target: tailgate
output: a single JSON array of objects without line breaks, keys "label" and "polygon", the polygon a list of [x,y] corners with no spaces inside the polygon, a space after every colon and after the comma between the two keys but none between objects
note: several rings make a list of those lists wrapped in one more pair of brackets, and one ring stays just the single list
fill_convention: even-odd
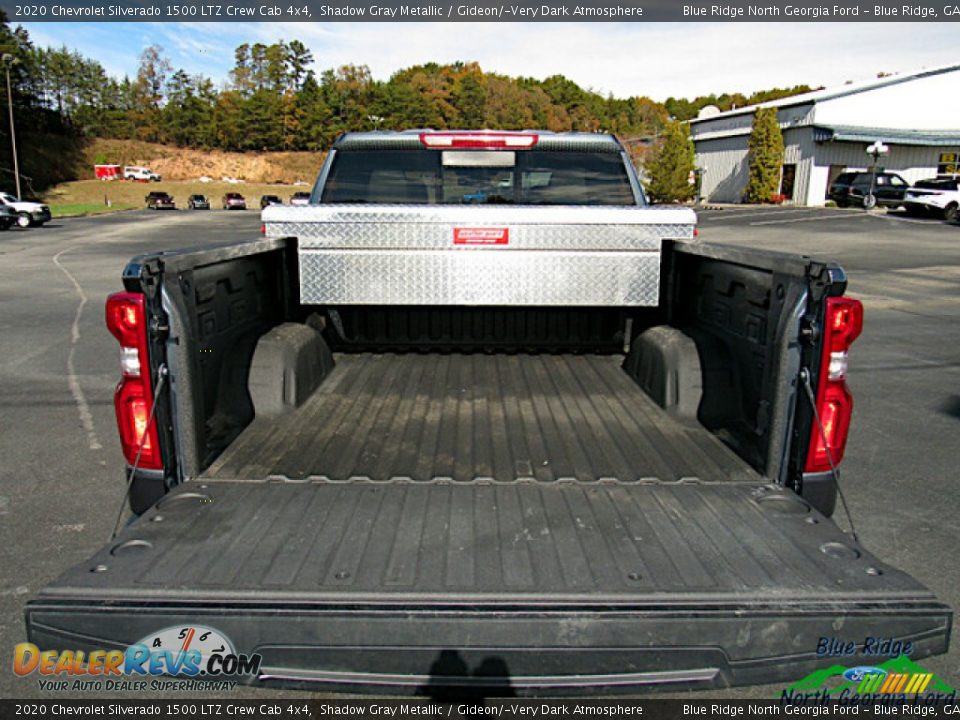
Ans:
[{"label": "tailgate", "polygon": [[909,576],[881,562],[789,491],[756,482],[428,482],[206,481],[181,485],[87,562],[67,571],[26,605],[28,638],[43,649],[122,648],[172,625],[193,624],[216,628],[242,653],[259,653],[263,659],[256,680],[406,691],[454,683],[491,684],[538,692],[681,685],[702,687],[794,680],[831,662],[815,655],[821,637],[861,643],[870,635],[911,641],[913,659],[947,651],[952,612]]}]

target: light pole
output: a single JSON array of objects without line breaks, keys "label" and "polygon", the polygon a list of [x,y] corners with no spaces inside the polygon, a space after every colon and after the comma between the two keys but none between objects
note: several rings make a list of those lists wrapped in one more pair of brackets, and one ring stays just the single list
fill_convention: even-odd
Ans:
[{"label": "light pole", "polygon": [[866,153],[872,157],[873,161],[869,193],[864,198],[864,208],[870,210],[876,205],[877,201],[875,194],[876,186],[877,165],[880,156],[889,153],[889,147],[879,140],[867,147]]},{"label": "light pole", "polygon": [[19,200],[22,197],[21,192],[16,143],[14,118],[10,74],[10,67],[18,62],[16,57],[8,53],[4,53],[1,58],[5,69],[9,117],[12,147],[13,165],[16,189],[16,195]]}]

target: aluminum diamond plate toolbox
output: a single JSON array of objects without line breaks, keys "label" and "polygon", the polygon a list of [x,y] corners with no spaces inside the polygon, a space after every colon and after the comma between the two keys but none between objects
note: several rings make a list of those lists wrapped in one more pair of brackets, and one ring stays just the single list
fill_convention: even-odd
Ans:
[{"label": "aluminum diamond plate toolbox", "polygon": [[663,239],[691,239],[696,218],[692,210],[630,207],[513,207],[316,205],[305,207],[269,207],[262,213],[267,236],[297,238],[302,303],[310,304],[497,305],[656,305],[659,294],[660,256]]}]

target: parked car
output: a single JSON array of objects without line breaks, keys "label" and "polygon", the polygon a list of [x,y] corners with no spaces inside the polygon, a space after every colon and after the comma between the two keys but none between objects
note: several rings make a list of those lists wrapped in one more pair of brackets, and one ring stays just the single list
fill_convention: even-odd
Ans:
[{"label": "parked car", "polygon": [[231,210],[235,209],[244,210],[246,209],[246,203],[244,198],[241,194],[233,192],[225,194],[222,199],[223,209]]},{"label": "parked car", "polygon": [[206,210],[210,210],[210,202],[208,198],[201,194],[191,194],[188,199],[188,208],[194,210],[202,209]]},{"label": "parked car", "polygon": [[960,178],[934,178],[918,181],[906,191],[904,206],[909,214],[918,215],[941,215],[948,222],[957,222],[960,216]]},{"label": "parked car", "polygon": [[17,214],[17,224],[21,227],[40,226],[51,219],[51,213],[48,205],[40,203],[19,199],[8,193],[0,193],[0,204],[9,208]]},{"label": "parked car", "polygon": [[134,180],[158,182],[162,179],[160,175],[145,167],[137,166],[127,166],[123,168],[123,177],[127,180]]},{"label": "parked car", "polygon": [[147,209],[152,209],[156,210],[165,209],[176,210],[175,202],[172,196],[168,193],[164,191],[152,191],[145,196],[145,201]]},{"label": "parked car", "polygon": [[[870,209],[878,205],[888,207],[898,207],[903,204],[904,195],[909,185],[902,177],[895,173],[878,172],[874,181],[872,172],[845,172],[838,176],[830,186],[827,198],[834,200],[840,208],[855,205]],[[871,182],[873,182],[873,189],[871,194]]]},{"label": "parked car", "polygon": [[274,195],[263,195],[260,199],[260,208],[262,209],[268,206],[273,205],[278,205],[282,204],[282,200],[278,196]]},{"label": "parked car", "polygon": [[307,206],[310,202],[310,192],[299,191],[290,196],[290,205],[297,206]]},{"label": "parked car", "polygon": [[6,231],[13,225],[17,223],[19,217],[17,212],[5,205],[1,205],[0,208],[0,231]]}]

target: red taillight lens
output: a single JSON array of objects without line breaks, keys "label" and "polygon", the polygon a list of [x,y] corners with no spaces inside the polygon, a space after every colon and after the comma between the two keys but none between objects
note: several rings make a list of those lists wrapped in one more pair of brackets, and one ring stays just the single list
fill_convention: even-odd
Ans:
[{"label": "red taillight lens", "polygon": [[828,298],[827,302],[826,329],[829,347],[831,352],[846,352],[862,331],[863,323],[863,307],[861,301],[851,298],[842,297],[838,298]]},{"label": "red taillight lens", "polygon": [[529,149],[535,146],[539,139],[539,135],[530,133],[488,132],[436,132],[436,133],[420,133],[420,141],[425,147],[433,149],[482,148],[497,149]]},{"label": "red taillight lens", "polygon": [[[138,452],[140,456],[138,467],[150,469],[162,469],[162,462],[159,454],[156,418],[150,423],[151,396],[146,382],[138,379],[124,378],[118,385],[114,400],[122,451],[128,463],[132,465],[136,462]],[[140,445],[142,441],[143,447],[141,452]]]},{"label": "red taillight lens", "polygon": [[853,398],[846,384],[847,352],[863,329],[863,307],[861,302],[852,298],[827,298],[819,379],[816,397],[817,409],[824,431],[814,422],[811,433],[805,469],[808,473],[829,471],[831,467],[830,460],[837,466],[843,458],[853,407]]},{"label": "red taillight lens", "polygon": [[823,438],[825,434],[834,465],[839,464],[843,457],[853,409],[853,399],[844,381],[825,382],[827,388],[818,394],[818,410],[824,433],[815,425],[811,434],[811,442],[808,453],[805,472],[825,472],[831,469],[826,447]]},{"label": "red taillight lens", "polygon": [[162,468],[155,417],[151,423],[152,384],[150,380],[144,298],[143,294],[123,292],[109,296],[106,303],[106,325],[121,345],[121,358],[122,378],[117,387],[114,400],[119,432],[123,453],[128,463],[132,465],[139,459],[138,467],[157,470]]},{"label": "red taillight lens", "polygon": [[141,334],[146,340],[144,325],[145,320],[144,303],[144,298],[142,294],[124,292],[110,295],[106,303],[106,323],[109,330],[116,338],[123,347],[139,347]]}]

